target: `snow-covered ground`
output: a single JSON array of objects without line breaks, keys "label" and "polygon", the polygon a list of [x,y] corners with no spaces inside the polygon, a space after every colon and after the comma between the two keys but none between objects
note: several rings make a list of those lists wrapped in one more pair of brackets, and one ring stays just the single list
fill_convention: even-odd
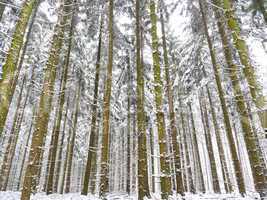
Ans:
[{"label": "snow-covered ground", "polygon": [[[186,196],[182,199],[189,200],[241,200],[254,200],[258,198],[248,196],[243,198],[238,195],[234,194],[186,194]],[[45,195],[44,193],[39,193],[33,196],[32,196],[31,200],[100,200],[100,199],[96,197],[91,195],[85,196],[81,195],[78,193],[71,193],[62,195],[58,194]],[[0,192],[0,200],[20,200],[20,193],[18,192],[12,192],[8,191],[10,192]],[[133,196],[130,196],[130,197],[125,194],[119,193],[114,193],[116,194],[112,194],[108,195],[107,199],[110,200],[137,200],[137,198]],[[179,200],[183,198],[177,197],[171,197],[170,200]],[[154,196],[151,200],[160,200]]]}]

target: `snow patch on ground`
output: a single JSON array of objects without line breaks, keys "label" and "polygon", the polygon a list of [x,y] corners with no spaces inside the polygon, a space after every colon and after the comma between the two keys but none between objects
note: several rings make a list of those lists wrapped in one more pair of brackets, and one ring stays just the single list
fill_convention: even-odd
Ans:
[{"label": "snow patch on ground", "polygon": [[[238,194],[192,194],[188,193],[182,198],[179,196],[174,196],[170,197],[170,200],[183,200],[181,199],[188,200],[219,200],[253,200],[257,199],[257,198],[250,196],[242,197]],[[85,196],[81,195],[78,193],[71,193],[62,195],[58,194],[55,194],[47,195],[44,193],[39,193],[37,194],[32,196],[30,200],[101,200],[97,197],[92,195]],[[129,196],[125,194],[121,193],[113,193],[107,196],[107,200],[137,200],[136,196]],[[20,192],[14,192],[9,191],[5,192],[0,192],[0,200],[20,200]],[[157,196],[152,195],[152,200],[159,200],[161,199],[155,197]]]},{"label": "snow patch on ground", "polygon": [[[58,194],[55,194],[47,195],[44,193],[39,193],[35,195],[32,195],[31,200],[97,200],[99,199],[91,195],[85,196],[81,195],[78,193],[71,193],[62,195]],[[10,191],[6,192],[0,192],[0,200],[20,200],[20,192],[13,192]]]}]

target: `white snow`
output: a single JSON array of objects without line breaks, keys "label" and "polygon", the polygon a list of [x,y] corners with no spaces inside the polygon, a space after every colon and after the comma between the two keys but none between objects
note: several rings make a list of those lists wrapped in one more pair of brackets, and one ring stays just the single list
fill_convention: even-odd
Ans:
[{"label": "white snow", "polygon": [[[251,196],[242,197],[237,194],[193,194],[187,193],[183,199],[187,200],[199,200],[203,199],[208,200],[254,200],[258,198]],[[97,197],[92,195],[85,196],[78,193],[71,193],[62,195],[58,194],[45,195],[45,193],[39,193],[37,194],[32,196],[30,200],[99,200],[101,199]],[[137,200],[136,196],[129,196],[124,193],[112,193],[107,196],[107,200]],[[9,191],[5,192],[0,192],[0,200],[20,200],[20,192],[14,192]],[[182,199],[180,196],[172,196],[168,199],[173,200],[178,200]],[[152,195],[152,200],[160,200],[154,196],[158,196],[156,195]]]}]

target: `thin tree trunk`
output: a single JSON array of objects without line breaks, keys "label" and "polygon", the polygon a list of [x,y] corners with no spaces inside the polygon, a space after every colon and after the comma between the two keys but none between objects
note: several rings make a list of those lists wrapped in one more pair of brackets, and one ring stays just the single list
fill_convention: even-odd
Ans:
[{"label": "thin tree trunk", "polygon": [[131,90],[131,71],[130,54],[128,50],[127,52],[127,67],[128,75],[127,79],[128,83],[127,100],[127,112],[128,110],[127,117],[127,166],[126,183],[126,191],[129,195],[130,193],[130,186],[131,166],[130,164],[131,160],[131,155],[130,142],[132,134],[131,130],[131,99],[132,95]]},{"label": "thin tree trunk", "polygon": [[229,170],[230,169],[227,169],[226,161],[226,157],[224,152],[223,145],[221,137],[221,132],[217,121],[214,106],[211,96],[210,91],[207,85],[206,84],[206,89],[208,96],[210,106],[211,110],[212,119],[214,127],[216,139],[217,141],[219,153],[220,159],[220,163],[222,167],[223,171],[223,173],[224,185],[227,193],[231,192],[235,192],[234,191],[232,184],[230,183]]},{"label": "thin tree trunk", "polygon": [[173,102],[173,92],[171,88],[172,87],[169,72],[169,64],[167,46],[165,32],[165,27],[162,8],[161,10],[160,8],[160,18],[162,31],[163,51],[164,55],[165,71],[166,84],[168,101],[169,111],[169,118],[171,126],[171,134],[174,157],[175,167],[175,173],[177,188],[176,187],[177,193],[183,194],[182,185],[181,166],[180,159],[179,144],[177,141],[177,132],[175,116]]},{"label": "thin tree trunk", "polygon": [[95,165],[96,163],[95,158],[97,157],[92,154],[96,154],[97,141],[96,138],[97,138],[96,134],[96,126],[98,111],[97,107],[98,99],[99,82],[100,68],[101,57],[102,43],[102,34],[103,22],[104,18],[102,13],[100,22],[99,37],[97,54],[97,58],[95,70],[94,94],[94,98],[92,106],[92,112],[91,129],[89,143],[89,148],[87,158],[87,162],[85,170],[86,170],[84,176],[84,180],[81,194],[86,195],[88,194],[89,179],[91,175],[90,173],[92,168],[93,168],[92,164]]},{"label": "thin tree trunk", "polygon": [[99,148],[99,141],[98,143],[100,133],[99,129],[100,123],[100,113],[98,112],[97,122],[96,129],[96,135],[95,140],[96,144],[96,148],[94,149],[94,153],[92,155],[91,171],[90,176],[90,188],[91,188],[90,190],[92,194],[95,194],[96,181],[97,165],[97,151]]},{"label": "thin tree trunk", "polygon": [[[71,127],[69,127],[68,136],[67,142],[67,146],[66,155],[63,168],[63,175],[61,184],[60,189],[60,194],[63,194],[64,189],[67,170],[68,165],[70,148],[71,144],[70,142],[72,137],[73,128]],[[71,121],[73,121],[74,117],[75,111],[73,111],[71,117]]]},{"label": "thin tree trunk", "polygon": [[72,166],[74,150],[76,134],[77,132],[77,125],[79,110],[80,101],[81,85],[81,79],[78,84],[76,100],[75,111],[73,122],[73,132],[70,143],[70,147],[68,157],[68,162],[67,175],[66,182],[65,193],[69,193],[70,192],[71,176]]},{"label": "thin tree trunk", "polygon": [[[75,17],[74,14],[76,9],[74,8],[73,7],[72,12],[71,21],[69,34],[68,37],[68,49],[64,59],[63,75],[61,80],[61,84],[59,102],[59,109],[58,114],[56,119],[55,130],[53,133],[52,147],[51,152],[52,152],[51,156],[51,160],[49,168],[49,173],[47,186],[46,191],[47,194],[51,194],[53,192],[54,174],[56,158],[58,147],[59,138],[60,132],[60,127],[62,118],[63,110],[65,99],[65,93],[68,75],[70,59],[70,55],[71,51],[73,34],[74,30],[74,21]],[[74,5],[76,2],[76,0],[74,0]]]},{"label": "thin tree trunk", "polygon": [[[56,121],[55,119],[53,126],[52,134],[50,143],[49,148],[48,158],[47,163],[45,177],[45,182],[44,186],[43,191],[47,191],[45,192],[47,193],[49,181],[48,182],[49,178],[50,170],[50,166],[52,158],[53,149],[53,145],[55,138],[55,131],[56,125]],[[56,106],[57,108],[55,113],[56,117],[54,118],[57,118],[59,114],[59,108],[58,110],[59,101],[57,100]],[[41,170],[41,165],[42,165],[40,162],[40,166],[39,173]],[[44,146],[43,147],[44,149]]]},{"label": "thin tree trunk", "polygon": [[32,131],[32,129],[34,126],[34,122],[36,115],[36,106],[37,108],[36,104],[33,108],[32,114],[33,113],[31,121],[31,123],[29,131],[27,138],[27,139],[24,152],[23,155],[22,163],[21,165],[21,169],[19,175],[19,179],[17,180],[19,180],[17,188],[18,191],[20,188],[20,186],[23,180],[23,173],[26,159],[28,146],[29,145]]},{"label": "thin tree trunk", "polygon": [[4,191],[6,190],[8,179],[9,172],[9,168],[11,168],[12,163],[13,151],[15,154],[15,149],[18,136],[19,133],[20,132],[15,130],[16,125],[18,121],[17,121],[20,114],[20,106],[22,98],[23,90],[26,80],[26,76],[24,76],[22,83],[21,89],[19,93],[18,101],[13,122],[13,124],[8,141],[2,164],[0,174],[0,182],[1,186],[0,189]]},{"label": "thin tree trunk", "polygon": [[63,126],[62,131],[62,135],[60,145],[58,156],[58,161],[56,170],[55,179],[54,190],[56,191],[58,190],[60,174],[61,167],[62,161],[62,154],[65,136],[66,130],[65,131],[66,125],[66,123],[68,115],[70,99],[68,95],[68,98],[66,106],[66,110],[65,112]]},{"label": "thin tree trunk", "polygon": [[215,155],[214,151],[213,150],[212,143],[211,132],[210,128],[208,115],[206,106],[205,102],[202,101],[202,97],[204,99],[205,97],[201,94],[200,93],[199,100],[201,113],[203,126],[204,127],[206,143],[207,148],[210,161],[211,170],[212,176],[213,189],[215,193],[220,193],[220,187],[218,178],[218,174],[216,166]]},{"label": "thin tree trunk", "polygon": [[[14,136],[16,137],[12,145],[12,148],[10,152],[10,159],[9,163],[7,167],[7,171],[6,175],[7,179],[6,178],[5,189],[3,190],[6,190],[7,185],[10,178],[10,174],[12,165],[12,162],[14,158],[18,141],[19,135],[19,133],[21,129],[22,121],[24,117],[26,105],[27,104],[30,92],[30,88],[28,88],[27,91],[24,103],[19,109],[19,113],[17,119],[14,123],[11,131],[14,132]],[[22,87],[23,89],[23,86]]]},{"label": "thin tree trunk", "polygon": [[200,155],[199,148],[197,140],[197,134],[195,126],[194,115],[193,117],[192,107],[190,103],[188,105],[190,113],[191,122],[192,130],[193,134],[191,135],[193,136],[192,141],[193,148],[195,149],[196,164],[198,173],[199,173],[200,183],[200,190],[203,192],[205,192],[205,187],[204,182],[203,171],[200,159]]},{"label": "thin tree trunk", "polygon": [[[180,116],[181,114],[181,123],[183,130],[183,136],[182,134],[184,145],[184,150],[185,160],[184,165],[187,181],[187,185],[183,187],[187,188],[187,192],[190,192],[195,193],[195,188],[193,184],[192,174],[192,170],[190,164],[189,152],[187,139],[186,135],[187,135],[185,127],[185,123],[184,114],[181,110]],[[181,101],[180,103],[180,107],[182,108],[181,105]]]}]

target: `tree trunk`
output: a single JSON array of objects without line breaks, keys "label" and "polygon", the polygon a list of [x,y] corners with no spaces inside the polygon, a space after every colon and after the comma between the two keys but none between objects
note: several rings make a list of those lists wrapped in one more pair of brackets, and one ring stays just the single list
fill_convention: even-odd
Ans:
[{"label": "tree trunk", "polygon": [[[68,163],[69,159],[68,160],[69,156],[70,149],[71,143],[70,143],[72,136],[72,131],[73,133],[72,127],[69,127],[68,136],[67,143],[67,147],[65,159],[63,169],[63,175],[61,184],[60,189],[60,194],[63,194],[65,183],[65,178],[66,176]],[[71,120],[75,119],[74,118],[75,111],[73,111],[71,116]]]},{"label": "tree trunk", "polygon": [[[221,16],[218,9],[214,9],[216,15],[218,28],[222,41],[223,48],[225,57],[229,70],[230,77],[232,84],[238,112],[240,117],[241,125],[244,133],[244,137],[248,152],[249,158],[251,164],[255,187],[258,192],[263,195],[266,191],[267,187],[266,181],[264,175],[264,171],[266,167],[262,155],[262,151],[259,144],[256,133],[253,130],[245,100],[241,87],[238,74],[238,68],[233,61],[233,58],[226,32],[223,24]],[[242,63],[245,67],[244,70],[244,74],[246,73],[245,68],[249,68],[250,72],[249,72],[253,79],[253,71],[252,66],[249,65],[248,55],[243,51],[246,51],[245,41],[243,41],[239,38],[237,41],[234,37],[236,48],[243,46],[243,48],[238,50],[239,52],[243,52],[241,60],[243,59]],[[257,88],[251,88],[251,93],[257,95]],[[228,20],[231,20],[233,24],[238,25],[235,21],[235,18],[231,16]],[[229,9],[228,6],[227,1],[224,1],[225,5],[225,9]],[[255,85],[251,85],[250,81],[247,77],[248,84],[251,86],[257,86]],[[256,101],[256,96],[252,96]],[[236,33],[239,34],[239,32]]]},{"label": "tree trunk", "polygon": [[162,110],[163,103],[162,94],[162,90],[163,84],[161,79],[160,60],[158,46],[157,25],[156,6],[154,0],[150,0],[150,15],[152,27],[151,28],[152,45],[153,53],[154,80],[154,84],[155,84],[154,88],[155,98],[156,109],[157,123],[159,138],[160,153],[161,179],[161,195],[163,199],[167,199],[169,195],[171,192],[171,186],[170,167],[169,158],[167,154],[167,147],[166,138],[167,140],[164,119],[164,114]]},{"label": "tree trunk", "polygon": [[[3,69],[2,74],[2,79],[0,79],[0,137],[2,133],[4,128],[4,127],[9,108],[13,95],[15,90],[16,84],[20,70],[17,65],[19,60],[23,58],[19,56],[24,43],[24,37],[28,23],[33,12],[37,9],[38,5],[38,0],[26,0],[23,5],[20,13],[18,22],[15,28],[12,41],[11,40],[11,45],[7,55],[6,61],[2,68]],[[27,32],[31,31],[31,24]],[[34,14],[32,20],[34,20]],[[24,53],[21,54],[24,56]],[[16,70],[18,70],[17,72],[16,74]]]},{"label": "tree trunk", "polygon": [[211,96],[210,91],[207,85],[206,84],[206,89],[208,96],[210,106],[211,110],[212,119],[215,131],[216,139],[218,146],[219,153],[220,159],[220,163],[222,167],[223,171],[224,185],[227,193],[232,192],[234,192],[232,184],[230,183],[229,170],[230,169],[227,169],[226,161],[226,157],[224,152],[223,145],[221,137],[221,132],[217,121],[213,102]]},{"label": "tree trunk", "polygon": [[213,189],[215,193],[220,193],[220,187],[218,178],[218,174],[216,166],[215,155],[214,150],[213,152],[212,142],[211,133],[208,115],[205,100],[203,103],[202,98],[204,99],[205,98],[202,94],[202,92],[201,92],[199,97],[199,101],[201,113],[202,123],[204,128],[206,144],[208,152],[210,163],[211,170],[212,176]]},{"label": "tree trunk", "polygon": [[240,61],[243,66],[244,66],[242,69],[248,83],[253,102],[254,102],[258,109],[262,109],[266,103],[260,85],[258,84],[256,74],[253,66],[252,66],[250,61],[248,49],[245,40],[242,38],[241,33],[241,29],[239,24],[232,4],[232,0],[213,0],[214,4],[219,7],[223,7],[225,15],[226,20],[229,28],[231,32],[234,43],[234,45],[239,55]]},{"label": "tree trunk", "polygon": [[70,99],[68,95],[68,97],[66,107],[64,118],[63,126],[62,131],[62,135],[60,143],[59,151],[57,160],[58,160],[56,171],[55,178],[54,191],[58,191],[59,182],[61,166],[62,162],[62,154],[65,136],[66,130],[65,131],[66,127],[66,123],[68,115]]},{"label": "tree trunk", "polygon": [[195,160],[198,173],[199,173],[200,189],[203,192],[205,192],[205,188],[203,175],[202,164],[201,166],[200,155],[199,148],[197,140],[197,134],[195,126],[194,115],[193,117],[192,107],[190,103],[188,105],[190,113],[191,123],[193,135],[192,133],[192,137],[193,136],[192,140],[192,144],[195,151],[194,152],[196,160]]},{"label": "tree trunk", "polygon": [[[195,188],[193,184],[192,174],[192,170],[190,164],[189,152],[188,148],[188,144],[186,135],[187,135],[185,127],[185,119],[183,111],[181,109],[180,113],[181,121],[181,125],[183,130],[182,139],[183,137],[184,153],[184,158],[185,156],[184,165],[185,174],[187,181],[185,183],[184,187],[184,191],[191,192],[195,193]],[[180,98],[179,101],[180,108],[182,108],[182,104]]]},{"label": "tree trunk", "polygon": [[90,187],[89,187],[92,194],[95,194],[96,181],[97,165],[97,151],[99,148],[99,141],[98,143],[99,139],[100,131],[99,132],[100,126],[99,128],[100,124],[100,113],[98,112],[97,122],[96,129],[96,137],[94,138],[95,140],[96,146],[94,150],[95,151],[92,155],[91,171],[90,174]]},{"label": "tree trunk", "polygon": [[105,87],[104,99],[103,116],[103,137],[102,146],[101,167],[100,188],[100,196],[103,196],[107,191],[109,187],[108,185],[109,177],[108,178],[109,169],[108,164],[109,166],[109,136],[110,114],[110,101],[111,97],[112,79],[113,56],[113,4],[113,0],[109,0],[109,21],[108,25],[109,37],[108,60],[107,73]]},{"label": "tree trunk", "polygon": [[169,117],[171,128],[172,143],[174,156],[175,168],[175,173],[177,188],[176,187],[177,193],[178,193],[182,194],[183,192],[181,171],[180,154],[179,148],[179,144],[177,141],[177,132],[175,116],[173,102],[173,94],[171,82],[169,72],[169,64],[167,46],[165,32],[165,27],[162,8],[161,10],[160,8],[160,18],[162,31],[163,51],[164,55],[165,71],[166,84],[168,101],[169,111]]},{"label": "tree trunk", "polygon": [[17,188],[18,188],[17,190],[21,189],[20,188],[20,186],[23,180],[23,174],[26,158],[28,151],[27,151],[29,143],[30,143],[31,135],[34,124],[35,116],[36,118],[36,109],[37,105],[33,106],[33,112],[32,110],[33,115],[32,116],[30,128],[28,132],[29,132],[27,138],[26,144],[25,147],[26,147],[23,153],[23,157],[20,171],[19,175],[19,179],[17,180],[19,180]]},{"label": "tree trunk", "polygon": [[140,17],[140,0],[136,0],[135,10],[136,14],[136,25],[135,29],[136,45],[136,60],[137,82],[137,86],[136,90],[137,94],[137,124],[138,146],[138,200],[142,200],[145,196],[150,197],[148,181],[148,169],[147,165],[146,136],[145,124],[144,105],[144,72],[143,65],[141,61],[141,50]]},{"label": "tree trunk", "polygon": [[241,166],[240,161],[238,158],[238,150],[235,144],[234,135],[231,125],[230,121],[230,117],[228,111],[225,98],[225,94],[222,85],[222,81],[220,76],[219,67],[217,63],[215,54],[213,46],[208,31],[206,16],[203,10],[203,6],[201,2],[202,1],[199,1],[200,9],[202,16],[202,17],[205,33],[207,40],[211,58],[213,70],[214,71],[215,79],[216,82],[219,95],[220,102],[221,104],[226,131],[232,158],[233,159],[234,169],[236,177],[239,190],[240,193],[245,193],[245,189],[244,180],[242,173],[242,169]]},{"label": "tree trunk", "polygon": [[97,153],[96,152],[97,143],[96,136],[96,126],[98,111],[97,107],[98,101],[99,80],[100,70],[101,55],[102,45],[102,34],[103,22],[104,18],[102,13],[100,22],[99,37],[97,53],[97,58],[95,70],[94,94],[94,98],[92,106],[92,112],[91,129],[89,143],[89,148],[87,158],[87,162],[85,170],[86,170],[84,176],[84,180],[81,194],[86,195],[88,194],[89,179],[91,176],[90,171],[91,173],[92,166],[93,168],[92,164],[96,165],[96,160],[92,160],[96,158],[97,157],[92,155]]},{"label": "tree trunk", "polygon": [[69,152],[67,159],[68,161],[67,173],[66,182],[65,193],[69,193],[70,192],[71,176],[72,169],[73,157],[74,152],[75,140],[77,132],[77,125],[79,110],[80,101],[81,91],[81,77],[80,80],[78,84],[77,90],[76,101],[75,108],[75,112],[73,120],[73,133],[71,137]]},{"label": "tree trunk", "polygon": [[[68,37],[68,49],[64,59],[63,71],[62,75],[60,92],[59,101],[59,109],[58,114],[56,120],[55,129],[53,133],[53,137],[51,149],[52,154],[51,155],[51,160],[49,168],[49,173],[47,186],[46,191],[47,194],[51,194],[53,191],[54,174],[56,158],[58,147],[59,138],[60,132],[60,128],[63,111],[64,104],[65,100],[65,94],[66,86],[68,75],[71,49],[72,45],[72,41],[74,29],[75,9],[73,7],[72,12],[71,21],[69,34]],[[74,3],[76,3],[76,0],[74,0]]]},{"label": "tree trunk", "polygon": [[131,122],[131,103],[132,103],[131,99],[132,95],[131,90],[131,69],[130,54],[128,50],[127,53],[127,67],[128,75],[127,79],[128,83],[127,100],[127,134],[127,162],[126,187],[126,191],[129,195],[130,194],[130,190],[131,170],[131,164],[130,166],[131,158],[131,154],[130,143],[132,135]]},{"label": "tree trunk", "polygon": [[[39,103],[39,108],[35,125],[35,130],[33,134],[28,164],[25,177],[22,191],[21,200],[29,200],[31,195],[32,187],[34,188],[36,183],[35,181],[37,177],[38,173],[38,164],[40,163],[42,148],[46,135],[48,122],[52,104],[52,94],[54,90],[54,86],[56,75],[56,67],[59,62],[59,58],[60,50],[62,46],[62,42],[64,35],[64,28],[63,24],[65,24],[67,20],[67,15],[59,17],[59,21],[55,29],[55,33],[53,37],[52,43],[45,73],[44,83]],[[69,11],[68,6],[63,6],[63,12],[65,13]],[[69,4],[72,2],[67,1],[65,3]]]},{"label": "tree trunk", "polygon": [[0,189],[4,191],[5,191],[7,186],[9,175],[10,170],[12,163],[12,158],[14,155],[17,141],[19,132],[15,129],[18,122],[18,119],[20,115],[20,106],[22,99],[23,90],[26,80],[26,76],[24,76],[22,83],[21,89],[19,93],[18,101],[13,122],[13,124],[8,141],[2,164],[0,174]]}]

